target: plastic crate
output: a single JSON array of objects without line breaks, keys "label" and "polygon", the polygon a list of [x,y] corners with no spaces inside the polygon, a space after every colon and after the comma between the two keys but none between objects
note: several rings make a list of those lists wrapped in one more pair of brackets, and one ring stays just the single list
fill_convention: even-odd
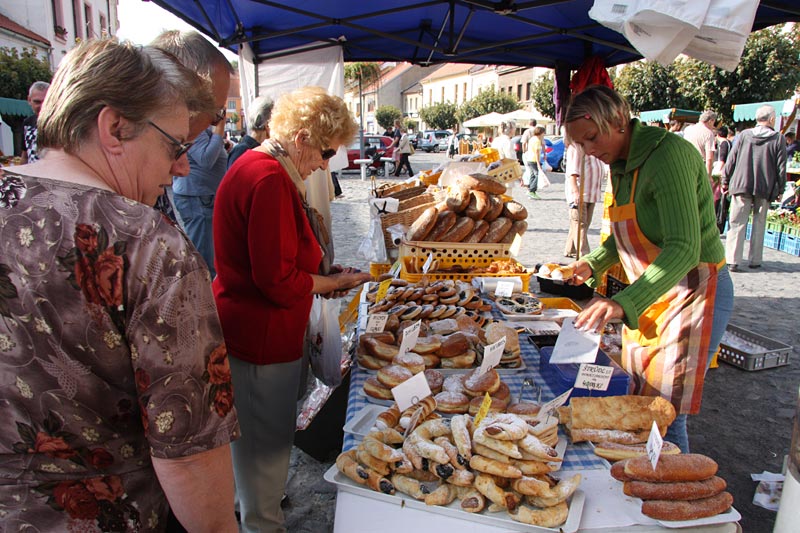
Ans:
[{"label": "plastic crate", "polygon": [[[472,279],[476,277],[495,277],[500,278],[519,277],[522,281],[522,292],[528,292],[529,284],[532,274],[528,272],[517,274],[493,274],[481,272],[430,272],[427,274],[409,272],[411,261],[417,260],[417,257],[405,256],[401,258],[401,269],[400,278],[413,283],[419,282],[424,277],[431,281],[448,279],[465,281],[471,283]],[[476,267],[485,267],[495,260],[511,260],[503,257],[497,258],[484,258],[443,258],[439,259],[440,267],[445,268],[449,268],[455,265],[459,265],[465,268]]]},{"label": "plastic crate", "polygon": [[573,387],[570,398],[591,396],[595,397],[625,395],[629,394],[630,382],[630,376],[618,365],[609,358],[602,350],[598,350],[595,364],[614,368],[607,390],[601,391],[578,388],[573,388],[579,371],[579,364],[550,364],[550,359],[554,347],[546,346],[540,349],[539,369],[542,376],[552,390],[556,397]]},{"label": "plastic crate", "polygon": [[511,244],[497,243],[493,244],[485,243],[460,243],[419,241],[401,242],[400,249],[400,256],[417,256],[427,258],[429,254],[433,253],[434,259],[450,258],[455,259],[490,258],[494,259],[510,258],[510,251]]},{"label": "plastic crate", "polygon": [[[791,346],[762,335],[754,333],[743,328],[729,324],[721,342],[718,359],[732,365],[748,371],[760,370],[789,364],[789,356],[792,350]],[[734,346],[730,335],[736,337],[754,345],[746,349],[741,346]]]},{"label": "plastic crate", "polygon": [[772,249],[780,249],[780,245],[782,234],[781,230],[767,229],[764,236],[764,247]]},{"label": "plastic crate", "polygon": [[567,298],[571,298],[577,300],[586,300],[592,298],[594,294],[594,289],[585,284],[577,285],[571,285],[563,282],[537,276],[540,292],[563,296]]},{"label": "plastic crate", "polygon": [[480,149],[477,153],[480,154],[473,157],[472,161],[482,162],[488,165],[493,162],[500,160],[500,155],[499,151],[495,148],[488,147]]},{"label": "plastic crate", "polygon": [[523,173],[522,168],[516,159],[504,159],[499,165],[486,171],[487,175],[504,184],[516,181],[520,179]]},{"label": "plastic crate", "polygon": [[800,236],[783,233],[782,236],[779,250],[786,253],[790,254],[794,256],[800,256]]},{"label": "plastic crate", "polygon": [[391,270],[392,263],[383,263],[371,262],[369,271],[371,276],[374,278],[377,278],[382,275],[389,272],[390,268]]},{"label": "plastic crate", "polygon": [[579,312],[583,309],[579,305],[570,298],[562,297],[555,297],[553,298],[539,298],[540,303],[541,301],[543,309],[569,309]]}]

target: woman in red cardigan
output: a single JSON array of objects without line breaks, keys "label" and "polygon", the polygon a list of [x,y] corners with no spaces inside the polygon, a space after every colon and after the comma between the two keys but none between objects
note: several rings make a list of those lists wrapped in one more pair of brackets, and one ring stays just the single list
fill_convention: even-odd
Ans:
[{"label": "woman in red cardigan", "polygon": [[369,280],[369,275],[330,264],[330,238],[318,214],[305,203],[305,180],[314,170],[325,169],[340,145],[349,143],[358,129],[344,102],[319,88],[307,87],[282,96],[275,104],[269,124],[271,135],[261,146],[242,155],[227,172],[217,192],[214,219],[215,264],[217,272],[213,288],[227,346],[242,436],[232,452],[242,531],[285,532],[280,502],[287,476],[295,425],[297,392],[300,385],[304,335],[314,294],[336,295]]}]

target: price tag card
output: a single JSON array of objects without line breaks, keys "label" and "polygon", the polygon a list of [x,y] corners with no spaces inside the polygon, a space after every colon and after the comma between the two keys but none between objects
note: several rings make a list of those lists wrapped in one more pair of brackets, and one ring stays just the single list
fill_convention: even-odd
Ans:
[{"label": "price tag card", "polygon": [[403,355],[416,345],[421,326],[421,320],[419,320],[414,324],[404,329],[403,334],[403,338],[399,350],[399,355]]},{"label": "price tag card", "polygon": [[383,332],[389,316],[387,313],[375,313],[368,316],[367,324],[365,330],[368,333],[378,333]]},{"label": "price tag card", "polygon": [[434,258],[433,253],[429,253],[429,255],[427,259],[423,265],[422,270],[424,274],[427,274],[433,262]]},{"label": "price tag card", "polygon": [[602,391],[607,391],[613,372],[613,368],[601,365],[589,364],[579,364],[579,369],[574,386],[579,388]]},{"label": "price tag card", "polygon": [[478,370],[478,376],[482,375],[498,365],[502,356],[506,342],[506,337],[503,337],[494,343],[485,347],[483,359],[481,365]]},{"label": "price tag card", "polygon": [[488,413],[492,402],[491,396],[486,392],[483,400],[475,417],[473,421],[473,427],[477,427],[485,417]]},{"label": "price tag card", "polygon": [[663,437],[662,439],[658,426],[654,420],[651,429],[646,446],[648,457],[651,463],[653,470],[655,470],[658,462],[663,444]]},{"label": "price tag card", "polygon": [[495,295],[499,297],[508,297],[512,296],[514,288],[514,282],[510,281],[498,281],[495,291]]},{"label": "price tag card", "polygon": [[522,234],[517,234],[514,238],[509,249],[510,256],[517,257],[520,251],[522,243]]},{"label": "price tag card", "polygon": [[376,295],[376,302],[384,299],[391,285],[392,279],[388,279],[383,281],[379,284],[378,289]]},{"label": "price tag card", "polygon": [[421,400],[431,395],[431,391],[426,378],[423,372],[419,372],[409,379],[391,389],[391,392],[399,409],[401,413]]},{"label": "price tag card", "polygon": [[397,278],[400,274],[402,265],[401,265],[400,261],[396,261],[392,266],[389,271],[389,275],[393,278]]},{"label": "price tag card", "polygon": [[558,408],[565,404],[573,389],[571,388],[559,396],[543,405],[536,417],[536,419],[543,422]]}]

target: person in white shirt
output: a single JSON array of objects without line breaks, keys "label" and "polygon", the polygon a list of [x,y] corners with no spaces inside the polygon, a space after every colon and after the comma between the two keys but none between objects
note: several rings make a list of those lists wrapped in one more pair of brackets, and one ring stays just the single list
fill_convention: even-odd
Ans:
[{"label": "person in white shirt", "polygon": [[[569,209],[570,227],[564,253],[566,257],[579,257],[590,252],[587,233],[594,212],[595,204],[601,201],[601,186],[604,178],[607,174],[608,168],[602,161],[592,156],[585,155],[580,146],[573,143],[568,146],[566,156],[565,183],[565,194]],[[580,230],[580,244],[577,238]]]},{"label": "person in white shirt", "polygon": [[515,127],[513,123],[502,122],[500,126],[499,131],[499,135],[495,137],[490,146],[498,150],[501,158],[505,158],[516,159],[516,157],[511,140]]}]

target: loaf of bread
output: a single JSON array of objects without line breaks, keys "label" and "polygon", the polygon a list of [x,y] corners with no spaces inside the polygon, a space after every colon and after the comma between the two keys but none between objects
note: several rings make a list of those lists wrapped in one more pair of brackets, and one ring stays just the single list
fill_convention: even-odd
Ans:
[{"label": "loaf of bread", "polygon": [[470,190],[476,190],[486,192],[492,194],[503,194],[507,191],[505,185],[487,175],[481,174],[471,174],[469,175],[460,177],[457,183],[462,186]]},{"label": "loaf of bread", "polygon": [[656,520],[671,521],[680,521],[693,520],[713,516],[727,511],[733,505],[733,496],[727,492],[722,492],[712,497],[688,501],[679,500],[675,501],[665,500],[656,500],[644,501],[642,505],[642,513]]},{"label": "loaf of bread", "polygon": [[435,207],[432,206],[428,208],[413,222],[406,235],[406,240],[411,241],[423,241],[428,234],[430,233],[437,221],[437,211]]},{"label": "loaf of bread", "polygon": [[460,213],[466,209],[470,201],[470,192],[468,188],[461,186],[457,186],[450,189],[446,200],[446,204],[449,210],[453,211],[455,213]]},{"label": "loaf of bread", "polygon": [[490,206],[487,212],[483,218],[485,220],[488,222],[492,222],[502,214],[504,206],[503,200],[497,195],[489,194],[489,200]]},{"label": "loaf of bread", "polygon": [[453,211],[444,211],[437,216],[437,220],[429,234],[425,237],[429,241],[438,242],[444,234],[448,232],[453,226],[455,224],[458,217]]},{"label": "loaf of bread", "polygon": [[625,396],[591,397],[583,397],[573,398],[570,403],[571,419],[571,428],[575,429],[588,428],[624,430],[630,431],[643,430],[649,431],[654,420],[663,434],[669,425],[674,421],[676,414],[675,409],[670,402],[660,397],[627,395]]},{"label": "loaf of bread", "polygon": [[511,228],[504,238],[499,242],[509,244],[513,243],[514,239],[517,235],[523,235],[527,230],[528,224],[526,220],[517,220],[519,221],[514,221]]},{"label": "loaf of bread", "polygon": [[442,340],[438,355],[443,358],[448,358],[458,356],[463,354],[471,348],[468,339],[464,334],[457,332],[446,337]]},{"label": "loaf of bread", "polygon": [[465,215],[475,220],[481,220],[486,214],[490,207],[490,203],[489,196],[486,192],[474,190],[470,192],[470,200],[465,212]]},{"label": "loaf of bread", "polygon": [[475,225],[472,231],[462,242],[469,243],[480,243],[481,241],[489,230],[489,223],[485,219],[476,221]]},{"label": "loaf of bread", "polygon": [[510,201],[505,203],[502,213],[502,215],[514,221],[520,220],[524,220],[528,217],[527,209],[521,204],[515,201]]},{"label": "loaf of bread", "polygon": [[470,234],[474,228],[475,224],[475,220],[467,216],[462,216],[457,219],[455,224],[443,235],[438,240],[441,242],[460,242]]},{"label": "loaf of bread", "polygon": [[[611,461],[617,461],[629,458],[647,455],[646,444],[624,444],[613,442],[598,442],[594,448],[594,453],[599,456]],[[661,451],[662,455],[680,454],[680,450],[677,445],[670,442],[664,441]]]},{"label": "loaf of bread", "polygon": [[510,230],[512,225],[512,221],[505,217],[500,217],[490,223],[489,229],[481,242],[486,243],[497,243],[501,241]]},{"label": "loaf of bread", "polygon": [[644,456],[632,458],[626,461],[624,472],[634,480],[654,482],[698,481],[710,478],[716,474],[718,467],[717,463],[709,457],[698,454],[679,454],[675,455],[661,455],[654,471],[648,457]]},{"label": "loaf of bread", "polygon": [[725,480],[717,476],[713,476],[707,480],[679,482],[661,483],[649,482],[634,480],[624,482],[623,489],[624,494],[646,500],[695,500],[714,496],[725,490],[727,486]]}]

